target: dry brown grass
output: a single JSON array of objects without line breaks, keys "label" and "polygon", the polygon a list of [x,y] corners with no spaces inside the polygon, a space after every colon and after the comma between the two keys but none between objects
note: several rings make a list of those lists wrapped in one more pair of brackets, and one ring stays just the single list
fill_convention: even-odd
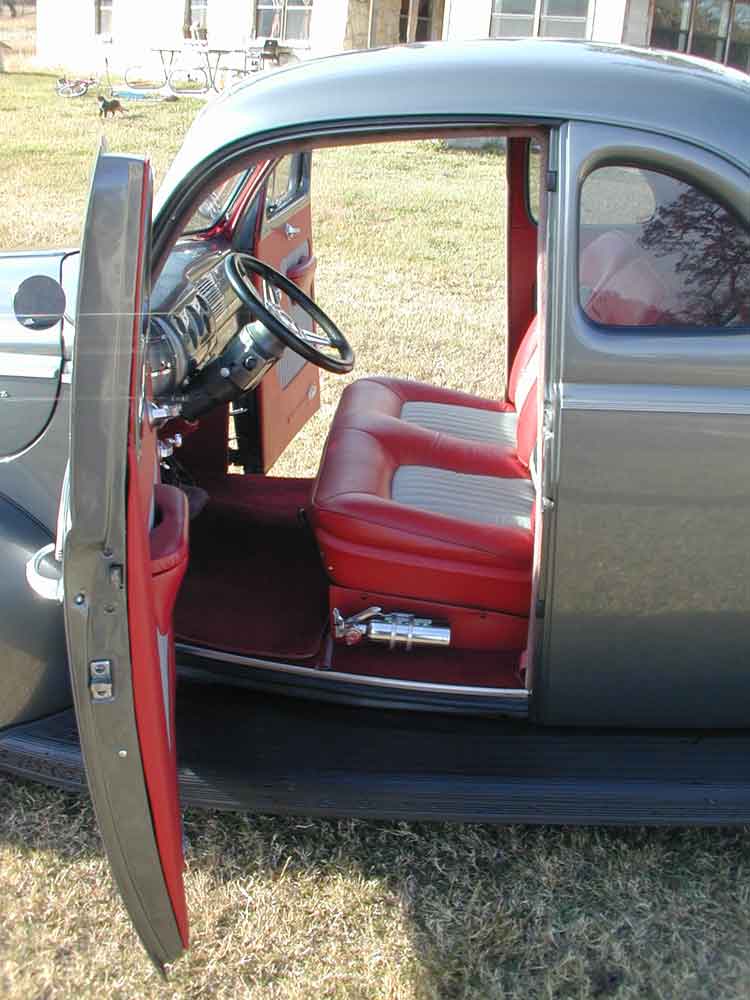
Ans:
[{"label": "dry brown grass", "polygon": [[[493,1000],[497,998],[750,998],[750,846],[746,831],[561,830],[313,820],[187,812],[188,890],[195,945],[165,985],[144,959],[111,884],[89,803],[42,787],[0,779],[0,996],[14,1000],[251,998],[255,1000]],[[501,236],[485,202],[489,190],[501,205],[502,158],[444,152],[430,144],[408,154],[405,147],[317,154],[314,170],[315,236],[320,263],[318,294],[359,350],[359,373],[385,369],[484,392],[496,392],[502,378],[497,336],[501,313]],[[98,120],[86,101],[60,109],[48,77],[0,77],[4,148],[0,163],[0,247],[76,244]],[[158,165],[167,163],[194,108],[182,101],[106,127],[115,149],[150,148]],[[326,378],[323,413],[281,461],[285,471],[310,470],[341,379]],[[37,124],[40,113],[47,125],[39,139]]]},{"label": "dry brown grass", "polygon": [[35,3],[24,3],[16,2],[16,8],[17,16],[12,17],[9,8],[4,3],[0,5],[0,43],[8,47],[3,49],[3,57],[0,61],[7,71],[15,71],[24,68],[35,55],[36,43],[36,14]]}]

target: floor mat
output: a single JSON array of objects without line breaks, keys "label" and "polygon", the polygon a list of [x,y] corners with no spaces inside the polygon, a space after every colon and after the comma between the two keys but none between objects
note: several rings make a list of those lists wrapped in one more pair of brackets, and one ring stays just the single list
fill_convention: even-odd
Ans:
[{"label": "floor mat", "polygon": [[223,482],[205,485],[212,498],[206,508],[190,525],[190,565],[180,592],[175,613],[176,640],[194,643],[249,656],[302,659],[312,657],[319,651],[327,620],[327,583],[312,533],[297,514],[308,502],[313,481],[255,476],[230,476]]},{"label": "floor mat", "polygon": [[386,645],[363,644],[349,647],[337,643],[334,647],[331,669],[352,674],[454,685],[514,689],[523,688],[523,683],[519,673],[520,651],[478,651],[450,649],[415,649],[409,652],[401,650],[390,651]]}]

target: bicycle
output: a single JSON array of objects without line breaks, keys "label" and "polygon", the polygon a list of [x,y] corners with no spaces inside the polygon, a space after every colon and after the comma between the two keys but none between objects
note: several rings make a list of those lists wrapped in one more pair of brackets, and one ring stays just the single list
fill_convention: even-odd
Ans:
[{"label": "bicycle", "polygon": [[85,96],[91,87],[96,86],[98,95],[111,99],[113,95],[113,91],[107,57],[105,57],[105,70],[104,77],[106,82],[103,86],[101,78],[94,76],[72,79],[65,76],[58,78],[55,85],[56,95],[66,98],[75,98]]}]

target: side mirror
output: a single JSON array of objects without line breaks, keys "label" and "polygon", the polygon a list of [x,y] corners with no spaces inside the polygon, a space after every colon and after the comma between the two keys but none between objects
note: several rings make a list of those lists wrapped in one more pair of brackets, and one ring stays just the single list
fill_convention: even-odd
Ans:
[{"label": "side mirror", "polygon": [[13,302],[14,312],[19,323],[26,328],[36,331],[43,331],[56,325],[64,316],[66,304],[65,292],[59,282],[49,276],[35,275],[24,280],[19,286],[15,294]]}]

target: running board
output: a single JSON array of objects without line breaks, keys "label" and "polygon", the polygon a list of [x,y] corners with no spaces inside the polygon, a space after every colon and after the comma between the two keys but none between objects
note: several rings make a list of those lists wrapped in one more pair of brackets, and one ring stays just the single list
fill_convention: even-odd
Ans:
[{"label": "running board", "polygon": [[[517,721],[366,709],[269,696],[201,684],[183,683],[178,690],[177,719],[182,805],[268,813],[414,820],[469,821],[501,823],[706,825],[750,823],[750,731],[672,732],[545,728]],[[78,792],[86,785],[72,710],[0,732],[0,771]]]}]

